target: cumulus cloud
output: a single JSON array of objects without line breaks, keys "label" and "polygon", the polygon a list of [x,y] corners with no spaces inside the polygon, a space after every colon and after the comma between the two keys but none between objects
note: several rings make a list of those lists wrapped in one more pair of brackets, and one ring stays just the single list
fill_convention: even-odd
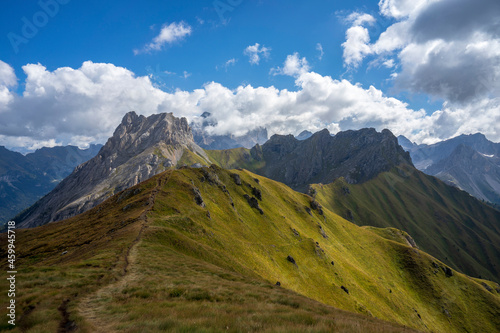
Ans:
[{"label": "cumulus cloud", "polygon": [[361,13],[355,12],[346,17],[346,23],[350,23],[354,26],[361,26],[367,23],[371,25],[372,24],[376,22],[375,18],[371,15],[365,13]]},{"label": "cumulus cloud", "polygon": [[96,141],[104,141],[109,135],[117,124],[117,120],[123,116],[124,110],[139,109],[146,113],[159,112],[165,93],[153,87],[149,77],[137,77],[127,69],[109,64],[98,64],[87,61],[78,70],[67,67],[60,68],[52,72],[40,64],[29,64],[22,67],[26,75],[25,88],[22,96],[15,96],[13,101],[6,106],[0,107],[0,134],[9,137],[23,137],[43,141],[54,139],[65,144],[71,143],[80,145],[82,143],[72,141],[73,137],[80,136],[92,137]]},{"label": "cumulus cloud", "polygon": [[17,78],[15,74],[14,70],[11,66],[4,62],[0,60],[0,86],[10,87],[18,85],[17,84]]},{"label": "cumulus cloud", "polygon": [[295,77],[293,76],[298,76],[305,73],[309,71],[310,69],[308,62],[304,56],[302,59],[296,51],[293,55],[288,55],[286,59],[283,67],[279,67],[271,69],[270,73],[274,75],[285,75]]},{"label": "cumulus cloud", "polygon": [[438,0],[379,0],[379,7],[381,14],[387,17],[391,17],[397,19],[401,19],[407,17],[411,14],[428,4],[435,1],[440,1]]},{"label": "cumulus cloud", "polygon": [[[76,69],[65,67],[50,71],[40,64],[29,64],[23,67],[26,77],[24,93],[20,96],[8,91],[14,98],[8,105],[0,104],[0,144],[12,147],[36,148],[45,145],[75,144],[85,148],[89,143],[104,142],[111,135],[125,113],[132,110],[144,115],[163,112],[173,112],[177,117],[184,116],[193,122],[204,112],[210,112],[218,122],[217,126],[210,128],[212,134],[227,134],[244,135],[247,131],[260,127],[266,127],[270,134],[297,134],[305,129],[315,131],[326,128],[334,133],[340,130],[374,127],[378,130],[388,128],[397,135],[402,134],[417,142],[430,142],[451,137],[462,133],[483,132],[492,140],[500,141],[500,99],[484,99],[462,108],[449,104],[429,115],[423,110],[414,110],[402,101],[388,96],[374,87],[363,87],[345,80],[339,80],[310,71],[307,61],[296,53],[287,57],[280,69],[282,74],[294,76],[297,89],[292,90],[246,85],[231,89],[215,82],[209,82],[199,89],[167,93],[155,87],[147,76],[139,77],[127,69],[110,64],[86,62]],[[7,81],[12,87],[18,78],[12,77],[2,83],[4,88]]]},{"label": "cumulus cloud", "polygon": [[148,53],[152,51],[158,51],[162,49],[166,44],[171,44],[183,40],[187,36],[189,36],[192,32],[192,27],[188,24],[182,21],[178,23],[174,22],[169,24],[164,24],[161,30],[159,35],[154,38],[151,42],[147,44],[141,49],[135,49],[134,54],[144,53]]},{"label": "cumulus cloud", "polygon": [[[400,72],[394,75],[395,86],[401,90],[427,94],[462,106],[468,103],[475,103],[486,97],[500,97],[500,20],[500,2],[496,0],[380,0],[379,5],[381,14],[397,21],[384,30],[374,43],[370,43],[369,30],[362,25],[368,20],[360,13],[351,14],[346,20],[353,23],[347,31],[344,45],[344,62],[346,66],[357,68],[365,58],[373,55],[380,58],[394,55],[398,62]],[[377,63],[388,65],[382,60]]]},{"label": "cumulus cloud", "polygon": [[256,44],[248,46],[244,51],[244,55],[248,56],[249,58],[249,62],[253,65],[258,65],[260,62],[261,58],[265,58],[265,59],[269,58],[271,48],[269,48],[264,46],[260,46],[260,45],[261,44],[257,43]]},{"label": "cumulus cloud", "polygon": [[11,66],[4,62],[0,60],[0,113],[1,111],[1,105],[5,106],[10,103],[13,99],[13,95],[8,88],[17,86],[17,78],[15,74],[14,70]]},{"label": "cumulus cloud", "polygon": [[368,54],[373,53],[369,45],[370,39],[369,32],[367,28],[362,25],[365,24],[371,25],[375,22],[375,18],[371,15],[359,13],[352,13],[346,18],[346,22],[353,24],[346,32],[346,42],[342,43],[343,50],[344,48],[343,55],[345,64],[349,67],[357,68]]}]

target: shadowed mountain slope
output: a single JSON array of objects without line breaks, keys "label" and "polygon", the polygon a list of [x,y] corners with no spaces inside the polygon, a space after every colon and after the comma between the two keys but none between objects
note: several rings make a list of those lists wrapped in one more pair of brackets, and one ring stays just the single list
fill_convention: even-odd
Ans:
[{"label": "shadowed mountain slope", "polygon": [[102,146],[100,145],[92,145],[87,149],[82,150],[74,146],[43,148],[35,151],[24,156],[20,153],[14,152],[0,146],[0,223],[5,222],[31,205],[44,195],[48,193],[61,181],[67,176],[80,164],[85,162],[94,157]]},{"label": "shadowed mountain slope", "polygon": [[484,200],[500,206],[500,144],[489,141],[483,134],[478,133],[473,135],[463,135],[431,145],[422,144],[418,145],[411,142],[406,138],[402,136],[398,137],[399,142],[411,155],[416,167],[427,174],[435,176],[449,184],[457,187],[466,191],[480,200]]},{"label": "shadowed mountain slope", "polygon": [[500,204],[500,156],[488,155],[480,153],[468,146],[461,144],[455,148],[451,155],[443,159],[424,170],[425,173],[435,176],[447,183],[466,191],[479,199],[498,204]]},{"label": "shadowed mountain slope", "polygon": [[388,171],[396,165],[412,163],[409,154],[398,145],[397,139],[388,129],[379,133],[372,129],[340,132],[333,136],[325,129],[304,140],[299,140],[290,135],[275,135],[262,146],[257,145],[250,150],[208,151],[209,157],[222,167],[229,168],[241,167],[286,184],[296,190],[305,191],[311,183],[329,183],[340,177],[344,177],[349,183],[359,183],[367,181],[382,172]]}]

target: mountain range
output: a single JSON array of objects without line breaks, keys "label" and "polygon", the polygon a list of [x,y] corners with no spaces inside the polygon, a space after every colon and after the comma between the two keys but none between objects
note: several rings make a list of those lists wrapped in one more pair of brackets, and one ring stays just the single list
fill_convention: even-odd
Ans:
[{"label": "mountain range", "polygon": [[52,191],[15,219],[19,228],[17,232],[16,245],[24,249],[18,264],[23,268],[20,289],[24,291],[20,299],[22,331],[193,331],[202,327],[214,331],[336,331],[401,332],[410,329],[431,332],[493,332],[500,328],[500,212],[462,191],[416,169],[409,154],[390,131],[369,129],[340,132],[333,136],[326,130],[296,138],[291,135],[273,135],[265,144],[222,150],[205,150],[197,144],[187,120],[165,113],[144,117],[130,111],[96,156],[79,166]]},{"label": "mountain range", "polygon": [[435,176],[449,184],[466,191],[477,198],[498,205],[500,204],[500,144],[491,142],[482,134],[478,133],[473,135],[463,135],[431,145],[427,145],[423,144],[419,145],[413,143],[403,136],[398,137],[399,143],[409,152],[416,167],[427,174]]},{"label": "mountain range", "polygon": [[26,155],[11,151],[4,147],[0,147],[0,225],[37,201],[41,197],[49,192],[61,181],[72,172],[75,167],[95,156],[102,146],[100,145],[92,145],[87,149],[83,150],[73,146],[46,148],[42,148]]}]

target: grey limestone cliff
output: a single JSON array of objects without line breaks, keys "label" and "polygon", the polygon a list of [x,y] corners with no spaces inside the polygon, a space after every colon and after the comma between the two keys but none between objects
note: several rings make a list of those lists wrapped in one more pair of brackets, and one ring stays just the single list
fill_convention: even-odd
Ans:
[{"label": "grey limestone cliff", "polygon": [[157,174],[177,165],[186,151],[192,152],[208,162],[210,161],[202,149],[194,143],[192,132],[185,118],[176,118],[171,113],[155,114],[148,117],[140,116],[133,112],[129,112],[124,117],[121,123],[116,129],[113,135],[94,158],[79,166],[51,192],[15,218],[20,228],[33,227],[60,220],[79,214],[95,206],[114,194],[129,187],[133,186]]}]

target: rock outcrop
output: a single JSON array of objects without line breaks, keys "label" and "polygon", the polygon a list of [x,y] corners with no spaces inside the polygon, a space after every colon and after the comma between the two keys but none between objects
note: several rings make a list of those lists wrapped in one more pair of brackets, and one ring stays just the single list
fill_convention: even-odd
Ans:
[{"label": "rock outcrop", "polygon": [[267,177],[284,183],[297,190],[305,191],[309,184],[316,183],[328,184],[343,176],[350,184],[361,183],[371,179],[382,172],[388,171],[397,165],[406,164],[413,165],[410,156],[399,144],[396,137],[388,130],[383,130],[380,134],[374,128],[340,132],[333,137],[326,129],[314,134],[309,138],[301,141],[290,135],[275,135],[262,146],[256,145],[249,154],[256,160],[265,161],[265,166],[256,172]]},{"label": "rock outcrop", "polygon": [[60,220],[79,214],[95,206],[114,194],[129,187],[133,186],[153,176],[170,168],[176,167],[187,150],[209,165],[209,159],[201,148],[195,144],[191,130],[185,118],[176,118],[171,113],[155,114],[148,117],[140,116],[133,112],[128,112],[112,136],[93,159],[79,166],[51,192],[15,219],[19,228],[33,227]]}]

